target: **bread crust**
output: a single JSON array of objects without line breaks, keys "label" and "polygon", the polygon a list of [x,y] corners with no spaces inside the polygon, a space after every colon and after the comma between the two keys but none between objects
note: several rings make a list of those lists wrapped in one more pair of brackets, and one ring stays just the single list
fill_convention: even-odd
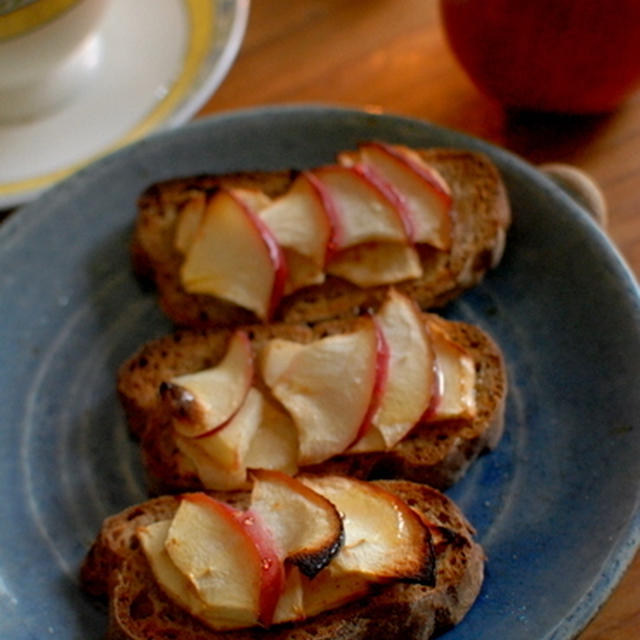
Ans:
[{"label": "bread crust", "polygon": [[[502,255],[511,214],[506,190],[497,168],[484,154],[462,150],[442,149],[418,150],[423,159],[440,172],[451,189],[453,200],[453,242],[451,252],[445,253],[420,244],[419,250],[424,272],[423,278],[397,283],[398,290],[414,299],[423,309],[439,307],[480,281],[489,269],[496,266]],[[220,186],[258,188],[273,197],[283,194],[296,176],[295,171],[226,174],[221,176],[199,176],[170,180],[152,185],[141,195],[138,205],[138,215],[132,243],[132,261],[137,274],[153,283],[158,292],[160,306],[176,325],[193,327],[230,326],[256,322],[257,318],[250,311],[211,296],[187,294],[181,286],[178,273],[183,258],[174,248],[176,221],[181,205],[198,192],[211,192]],[[364,289],[339,278],[329,276],[323,284],[307,287],[283,298],[273,319],[293,323],[308,322],[359,314],[363,309],[378,308],[384,299],[388,287],[381,286]]]},{"label": "bread crust", "polygon": [[[402,478],[444,489],[456,482],[483,451],[494,448],[502,436],[504,425],[504,406],[507,389],[506,368],[500,348],[486,332],[473,325],[436,318],[446,328],[449,336],[472,354],[476,368],[476,396],[477,416],[471,420],[450,420],[418,426],[404,439],[389,451],[340,456],[306,469],[315,472],[337,473],[362,479],[381,478]],[[121,366],[118,377],[118,391],[132,434],[140,439],[142,455],[152,494],[201,488],[200,480],[179,451],[174,440],[171,419],[159,399],[158,390],[161,383],[176,376],[201,370],[215,365],[224,356],[231,329],[183,330],[163,337],[144,346]],[[362,319],[349,318],[319,323],[313,326],[280,324],[245,326],[255,353],[271,338],[280,337],[304,343],[323,336],[352,330]],[[424,314],[424,320],[427,324],[432,314]]]},{"label": "bread crust", "polygon": [[[91,595],[110,598],[108,640],[158,640],[169,637],[184,640],[329,640],[379,640],[402,637],[412,640],[425,640],[459,623],[475,601],[482,585],[485,561],[483,550],[473,538],[474,530],[454,503],[432,488],[403,481],[379,481],[380,485],[399,496],[424,516],[429,525],[434,545],[436,568],[436,585],[432,587],[416,584],[397,583],[381,587],[368,597],[297,623],[279,625],[267,630],[257,628],[215,633],[170,600],[156,584],[143,552],[135,541],[135,528],[156,520],[171,517],[180,501],[176,496],[164,496],[130,508],[106,520],[80,571],[81,584]],[[243,494],[211,494],[241,504]]]}]

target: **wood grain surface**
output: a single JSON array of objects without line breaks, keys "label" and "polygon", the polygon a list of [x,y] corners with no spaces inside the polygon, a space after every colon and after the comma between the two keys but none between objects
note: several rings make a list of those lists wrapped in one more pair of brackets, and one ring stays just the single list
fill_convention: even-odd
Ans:
[{"label": "wood grain surface", "polygon": [[[609,207],[609,234],[636,275],[640,275],[640,91],[613,114],[586,117],[556,116],[527,113],[506,113],[498,104],[479,93],[455,61],[447,46],[434,0],[252,0],[250,23],[243,46],[230,74],[198,115],[211,114],[238,108],[269,104],[311,102],[362,108],[417,117],[447,127],[458,129],[509,149],[536,164],[551,162],[567,162],[589,173],[601,187]],[[604,607],[580,635],[578,640],[632,640],[640,637],[640,554]]]}]

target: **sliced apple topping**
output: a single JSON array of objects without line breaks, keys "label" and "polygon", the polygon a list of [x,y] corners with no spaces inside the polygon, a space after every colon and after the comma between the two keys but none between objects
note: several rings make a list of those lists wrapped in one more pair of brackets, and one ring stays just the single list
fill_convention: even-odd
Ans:
[{"label": "sliced apple topping", "polygon": [[274,400],[267,395],[263,395],[262,419],[259,426],[252,438],[247,452],[245,461],[247,469],[261,469],[278,470],[294,476],[298,470],[298,441],[297,430],[291,416]]},{"label": "sliced apple topping", "polygon": [[476,415],[476,406],[475,395],[476,377],[474,360],[470,353],[461,345],[450,338],[447,333],[440,317],[430,315],[428,326],[435,355],[439,389],[437,402],[432,405],[422,420],[429,422],[450,419],[473,419]]},{"label": "sliced apple topping", "polygon": [[374,484],[339,476],[303,476],[293,478],[282,473],[262,470],[255,472],[249,507],[245,511],[235,508],[204,493],[184,494],[172,519],[159,521],[139,528],[137,533],[150,567],[161,588],[177,603],[213,629],[222,631],[275,623],[294,622],[347,603],[367,595],[374,584],[403,581],[433,585],[435,577],[434,557],[429,526],[416,511],[394,494]]},{"label": "sliced apple topping", "polygon": [[269,228],[280,245],[310,259],[320,270],[324,265],[333,230],[333,223],[325,206],[321,189],[312,175],[308,173],[301,173],[294,181],[289,190],[260,212],[260,217]]},{"label": "sliced apple topping", "polygon": [[248,205],[246,199],[230,190],[221,189],[210,199],[184,260],[180,273],[182,284],[187,292],[197,294],[208,294],[227,300],[252,311],[264,321],[270,317],[283,293],[286,276],[286,265],[282,251],[269,229]]},{"label": "sliced apple topping", "polygon": [[259,370],[262,378],[269,387],[273,387],[276,383],[289,367],[294,359],[305,346],[303,343],[296,342],[282,338],[275,338],[268,341],[259,354]]},{"label": "sliced apple topping", "polygon": [[366,577],[358,573],[346,573],[340,568],[331,565],[312,580],[307,579],[301,575],[302,598],[304,610],[307,616],[315,615],[324,611],[336,608],[364,597],[372,591],[372,582]]},{"label": "sliced apple topping", "polygon": [[334,503],[344,518],[345,540],[342,548],[333,561],[312,580],[301,575],[298,588],[302,590],[303,610],[310,616],[342,605],[367,595],[373,584],[394,581],[414,581],[433,586],[435,579],[435,560],[429,529],[416,512],[398,497],[375,485],[345,477],[329,476],[301,476],[300,480]]},{"label": "sliced apple topping", "polygon": [[236,510],[234,515],[252,540],[259,554],[261,575],[259,610],[259,620],[261,625],[269,627],[272,623],[276,607],[285,585],[285,576],[284,565],[278,552],[278,548],[273,533],[257,513],[248,511],[244,512]]},{"label": "sliced apple topping", "polygon": [[473,355],[451,336],[450,324],[435,315],[423,315],[412,300],[392,289],[377,315],[361,317],[348,333],[330,334],[305,344],[276,337],[266,342],[258,352],[256,369],[248,336],[241,329],[232,334],[226,354],[217,365],[203,372],[176,377],[160,390],[174,424],[173,437],[180,452],[188,460],[206,488],[220,490],[249,488],[248,471],[256,469],[278,470],[293,475],[302,467],[317,464],[335,456],[389,450],[406,437],[417,424],[453,419],[473,419],[476,415],[476,375]]},{"label": "sliced apple topping", "polygon": [[[290,413],[298,429],[299,445],[299,461],[301,465],[318,463],[344,451],[357,438],[371,402],[377,374],[378,340],[373,320],[369,319],[351,333],[328,336],[311,343],[292,348],[290,353],[277,349],[266,348],[261,361],[262,369],[267,375],[263,377],[274,395]],[[286,366],[271,360],[285,352]],[[274,371],[280,371],[278,377],[269,374]],[[345,376],[349,377],[349,384],[345,384]]]},{"label": "sliced apple topping", "polygon": [[337,228],[335,236],[335,249],[339,250],[359,244],[373,241],[404,242],[408,241],[402,217],[392,202],[386,196],[385,192],[369,179],[366,173],[358,170],[354,167],[349,168],[336,165],[315,169],[313,173],[326,189],[334,205]]},{"label": "sliced apple topping", "polygon": [[269,531],[260,522],[258,517],[241,512],[204,494],[185,494],[170,524],[160,523],[139,531],[141,542],[157,579],[164,588],[195,615],[215,628],[223,630],[271,623],[277,602],[284,585],[284,572]]},{"label": "sliced apple topping", "polygon": [[260,212],[260,217],[271,231],[283,250],[288,268],[288,276],[283,294],[287,295],[300,288],[324,282],[325,278],[324,265],[333,243],[332,237],[335,227],[332,210],[328,204],[323,190],[314,176],[306,171],[297,176],[289,190]]},{"label": "sliced apple topping", "polygon": [[304,287],[321,284],[326,280],[326,274],[324,268],[319,267],[312,259],[297,252],[297,251],[284,247],[283,251],[288,271],[287,279],[285,283],[283,295],[288,295]]},{"label": "sliced apple topping", "polygon": [[372,582],[384,582],[390,580],[406,580],[432,584],[434,579],[434,559],[429,530],[415,511],[398,497],[374,484],[339,476],[299,476],[301,481],[333,503],[343,516],[345,539],[342,548],[331,564],[334,570],[342,574],[356,574]]},{"label": "sliced apple topping", "polygon": [[163,384],[160,390],[161,398],[173,418],[173,426],[182,435],[189,437],[197,437],[223,427],[240,409],[251,386],[254,373],[252,349],[249,338],[244,331],[238,330],[232,334],[224,357],[216,366],[199,372],[178,376]]},{"label": "sliced apple topping", "polygon": [[401,193],[391,184],[386,180],[384,176],[377,171],[370,165],[362,163],[355,163],[351,165],[346,165],[369,182],[373,184],[374,188],[383,195],[386,200],[391,204],[401,220],[404,229],[405,241],[414,242],[415,232],[412,217],[405,200]]},{"label": "sliced apple topping", "polygon": [[271,319],[282,297],[308,286],[322,285],[328,274],[341,277],[361,287],[381,286],[421,277],[424,270],[415,244],[426,244],[443,251],[451,250],[453,233],[452,197],[448,186],[439,173],[425,162],[420,155],[404,146],[371,141],[360,146],[358,150],[339,153],[338,163],[299,173],[285,193],[273,199],[257,189],[221,188],[209,198],[203,193],[194,193],[178,213],[174,241],[175,250],[184,257],[180,270],[181,284],[187,293],[212,295],[250,310],[263,320]]},{"label": "sliced apple topping", "polygon": [[435,188],[446,195],[443,199],[450,202],[451,198],[451,191],[447,183],[441,174],[432,166],[427,163],[416,150],[405,145],[395,144],[390,145],[391,150],[404,157],[407,161],[413,165],[416,171],[424,173],[424,179],[434,183]]},{"label": "sliced apple topping", "polygon": [[259,214],[272,203],[272,199],[259,189],[245,188],[233,188],[232,190],[235,197],[243,203],[248,209],[254,213]]},{"label": "sliced apple topping", "polygon": [[187,252],[195,236],[198,229],[206,207],[206,196],[204,191],[194,191],[189,198],[180,208],[178,213],[174,244],[176,250],[183,254]]},{"label": "sliced apple topping", "polygon": [[297,566],[289,564],[285,565],[285,586],[276,606],[273,619],[273,624],[278,624],[288,622],[293,622],[307,618],[308,615],[304,607],[304,596],[302,584],[303,577]]},{"label": "sliced apple topping", "polygon": [[204,487],[219,490],[230,490],[245,487],[247,483],[247,459],[253,439],[261,424],[263,412],[263,396],[258,390],[252,387],[247,394],[243,404],[234,416],[222,428],[195,438],[186,437],[178,433],[173,434],[176,444],[182,453],[191,460]]},{"label": "sliced apple topping", "polygon": [[377,321],[387,343],[389,352],[388,378],[378,409],[372,421],[384,441],[385,448],[391,448],[406,436],[422,417],[429,406],[435,382],[435,364],[434,355],[421,312],[410,299],[392,290],[389,296],[377,315]]},{"label": "sliced apple topping", "polygon": [[376,339],[376,348],[375,371],[374,384],[369,405],[356,435],[354,442],[364,438],[371,429],[373,425],[373,419],[379,409],[382,399],[383,394],[386,390],[389,372],[389,346],[383,331],[377,317],[373,315],[372,322]]},{"label": "sliced apple topping", "polygon": [[345,453],[350,454],[375,452],[376,451],[385,451],[387,448],[385,441],[378,427],[373,424],[371,424],[369,429],[349,447]]},{"label": "sliced apple topping", "polygon": [[420,277],[423,273],[421,261],[415,247],[407,244],[394,242],[371,242],[359,244],[346,249],[336,254],[327,265],[327,273],[340,277],[362,287],[366,287],[398,283],[406,280]]},{"label": "sliced apple topping", "polygon": [[426,243],[442,250],[449,250],[452,242],[452,198],[448,187],[437,171],[422,161],[419,155],[405,147],[378,142],[362,144],[357,152],[345,152],[339,155],[339,160],[345,167],[361,163],[369,167],[386,181],[404,202],[410,218],[413,231],[413,241],[417,243]]},{"label": "sliced apple topping", "polygon": [[341,517],[333,504],[301,482],[281,472],[264,470],[252,471],[253,486],[251,496],[250,510],[259,514],[266,526],[270,529],[283,557],[299,567],[300,571],[308,577],[312,578],[329,563],[339,550],[343,540],[343,527]]},{"label": "sliced apple topping", "polygon": [[171,525],[171,520],[163,520],[138,528],[137,533],[141,546],[156,580],[165,593],[174,601],[204,623],[214,628],[221,629],[233,628],[254,624],[258,620],[254,614],[229,616],[215,608],[209,607],[194,589],[188,577],[181,572],[171,559],[165,548],[165,543],[169,529]]},{"label": "sliced apple topping", "polygon": [[358,573],[346,573],[340,568],[331,563],[313,578],[309,578],[302,574],[298,567],[290,565],[287,569],[285,588],[277,606],[274,616],[274,623],[294,622],[341,606],[367,596],[372,591],[372,582],[365,576]]}]

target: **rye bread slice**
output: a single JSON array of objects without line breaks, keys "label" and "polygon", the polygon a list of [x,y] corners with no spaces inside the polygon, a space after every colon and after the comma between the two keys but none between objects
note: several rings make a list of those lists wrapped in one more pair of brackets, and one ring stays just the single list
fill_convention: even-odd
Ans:
[{"label": "rye bread slice", "polygon": [[[398,290],[410,296],[424,309],[438,307],[479,282],[488,270],[497,265],[503,253],[507,229],[510,223],[510,209],[506,190],[496,166],[483,154],[469,151],[446,149],[429,149],[419,151],[424,160],[440,172],[451,188],[453,199],[453,247],[448,254],[420,244],[419,250],[424,272],[423,278],[397,283]],[[156,286],[161,307],[176,325],[193,327],[230,326],[256,322],[256,318],[250,311],[211,296],[187,294],[180,284],[179,269],[183,258],[174,248],[176,221],[181,205],[190,199],[195,192],[214,191],[218,186],[259,188],[272,197],[283,194],[296,176],[296,171],[227,174],[222,176],[199,176],[175,179],[151,185],[139,198],[137,219],[132,244],[132,258],[135,272]],[[387,287],[381,286],[364,289],[336,277],[329,277],[323,284],[304,288],[283,298],[273,319],[288,322],[310,322],[359,314],[363,309],[378,308],[384,299]]]},{"label": "rye bread slice", "polygon": [[[500,348],[486,332],[471,324],[438,319],[450,337],[470,352],[476,365],[476,392],[477,415],[473,420],[450,420],[418,426],[402,441],[388,451],[340,456],[305,470],[343,474],[363,479],[380,478],[403,478],[445,489],[458,480],[481,453],[496,446],[503,432],[507,378],[505,364]],[[224,356],[231,329],[181,330],[146,344],[120,367],[118,378],[118,391],[132,434],[140,439],[142,455],[152,494],[201,488],[201,483],[193,468],[179,451],[174,440],[171,420],[159,398],[159,384],[178,375],[198,371],[215,365]],[[325,335],[349,331],[360,321],[357,317],[317,323],[313,326],[280,324],[250,326],[246,328],[256,353],[269,338],[280,337],[304,343]]]},{"label": "rye bread slice", "polygon": [[[404,481],[380,481],[381,486],[396,494],[421,513],[429,524],[436,558],[436,580],[434,588],[418,584],[396,583],[380,587],[368,597],[297,623],[274,626],[268,630],[257,628],[215,633],[168,598],[156,583],[135,535],[137,527],[172,516],[180,500],[175,496],[163,496],[133,507],[107,519],[86,557],[80,572],[81,584],[89,594],[110,599],[107,640],[159,640],[169,638],[184,640],[384,640],[401,637],[411,640],[425,640],[458,624],[474,603],[483,582],[485,560],[483,550],[473,538],[474,530],[455,504],[445,496],[432,488]],[[246,494],[213,494],[239,505]]]}]

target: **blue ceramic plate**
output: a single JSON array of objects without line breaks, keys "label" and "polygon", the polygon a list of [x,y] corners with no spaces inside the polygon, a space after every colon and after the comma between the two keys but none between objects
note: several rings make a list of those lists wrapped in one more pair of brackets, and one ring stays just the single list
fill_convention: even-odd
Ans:
[{"label": "blue ceramic plate", "polygon": [[442,145],[485,150],[503,170],[512,201],[515,219],[503,263],[482,284],[445,309],[448,315],[477,323],[495,335],[506,355],[511,385],[505,437],[495,452],[482,458],[450,493],[474,522],[488,555],[486,582],[474,609],[446,639],[567,639],[578,633],[608,595],[635,552],[640,536],[640,303],[635,280],[607,239],[577,205],[531,167],[511,155],[476,140],[414,120],[318,107],[293,107],[240,112],[206,120],[139,142],[80,172],[13,216],[0,229],[0,364],[0,637],[7,640],[35,638],[96,639],[102,637],[107,615],[77,589],[76,571],[103,518],[146,496],[136,446],[128,439],[114,389],[115,368],[144,341],[168,331],[170,326],[157,309],[152,294],[140,290],[129,269],[128,246],[137,196],[149,183],[181,174],[308,166],[329,161],[335,152],[370,137],[420,146]]}]

